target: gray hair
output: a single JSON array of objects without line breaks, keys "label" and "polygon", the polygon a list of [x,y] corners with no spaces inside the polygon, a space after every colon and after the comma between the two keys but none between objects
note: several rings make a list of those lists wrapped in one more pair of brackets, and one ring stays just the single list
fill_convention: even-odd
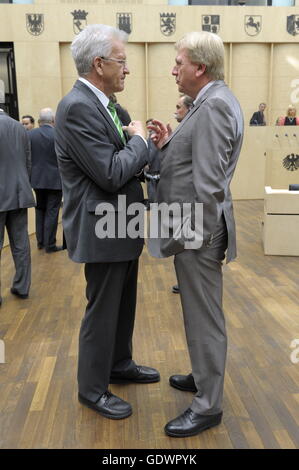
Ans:
[{"label": "gray hair", "polygon": [[201,64],[206,65],[206,74],[213,80],[224,80],[224,46],[220,37],[213,33],[205,31],[193,32],[188,33],[180,40],[175,45],[176,50],[187,49],[188,55],[191,61],[197,64]]},{"label": "gray hair", "polygon": [[44,123],[53,124],[55,119],[55,115],[52,109],[50,108],[43,108],[40,112],[38,122],[41,124],[46,124]]},{"label": "gray hair", "polygon": [[187,95],[183,95],[182,97],[183,99],[183,103],[185,107],[189,110],[193,104],[194,99],[191,97]]},{"label": "gray hair", "polygon": [[113,45],[112,40],[118,40],[125,43],[129,35],[123,31],[107,25],[98,24],[88,25],[88,26],[76,36],[71,45],[71,51],[79,76],[86,75],[91,71],[94,58],[97,57],[101,57],[108,58],[111,53]]}]

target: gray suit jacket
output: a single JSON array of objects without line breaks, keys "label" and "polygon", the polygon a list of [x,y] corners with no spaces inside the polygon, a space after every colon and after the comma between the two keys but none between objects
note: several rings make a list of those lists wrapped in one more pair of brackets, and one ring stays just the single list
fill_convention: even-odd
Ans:
[{"label": "gray suit jacket", "polygon": [[31,187],[29,180],[29,176],[31,168],[30,147],[28,133],[20,123],[3,113],[0,113],[0,212],[4,212],[23,208],[27,208],[35,206],[35,202]]},{"label": "gray suit jacket", "polygon": [[[203,203],[203,244],[209,244],[221,216],[224,213],[228,234],[227,262],[236,257],[236,236],[232,200],[229,187],[241,148],[243,135],[243,115],[238,101],[223,81],[216,81],[204,93],[197,104],[186,116],[167,141],[162,150],[161,177],[158,187],[157,201],[170,204],[174,202],[183,203],[199,203]],[[175,239],[174,234],[170,230],[170,237],[159,239],[159,245],[160,254],[150,247],[152,254],[160,256],[170,256],[185,250],[185,238]],[[190,225],[194,230],[194,212],[191,212]]]},{"label": "gray suit jacket", "polygon": [[[143,248],[143,238],[133,239],[127,236],[123,238],[118,237],[118,220],[116,220],[116,238],[97,238],[95,229],[100,217],[94,213],[99,203],[110,203],[123,220],[127,223],[132,216],[126,216],[127,206],[132,203],[143,201],[143,192],[140,182],[135,176],[146,164],[148,152],[146,144],[140,136],[133,136],[125,147],[109,114],[92,91],[82,81],[77,81],[71,91],[60,102],[57,110],[55,130],[56,150],[62,182],[64,203],[63,208],[63,224],[69,256],[75,261],[87,263],[127,261],[138,258]],[[126,196],[126,207],[118,207],[118,195]]]}]

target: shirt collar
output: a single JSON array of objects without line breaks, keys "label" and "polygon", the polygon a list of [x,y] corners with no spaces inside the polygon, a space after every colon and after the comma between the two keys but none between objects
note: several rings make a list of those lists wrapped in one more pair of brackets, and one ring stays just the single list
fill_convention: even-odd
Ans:
[{"label": "shirt collar", "polygon": [[109,99],[101,90],[94,86],[94,85],[84,78],[83,77],[79,77],[79,80],[82,82],[91,89],[96,96],[106,109],[109,103]]},{"label": "shirt collar", "polygon": [[199,92],[196,97],[193,103],[195,106],[199,101],[199,100],[204,93],[215,83],[215,80],[208,82]]}]

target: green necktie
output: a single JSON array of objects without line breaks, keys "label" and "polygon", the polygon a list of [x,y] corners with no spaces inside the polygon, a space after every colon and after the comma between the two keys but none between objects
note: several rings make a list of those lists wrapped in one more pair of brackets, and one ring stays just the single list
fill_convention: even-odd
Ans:
[{"label": "green necktie", "polygon": [[124,144],[126,144],[126,140],[122,129],[122,124],[116,112],[116,109],[114,103],[111,101],[109,101],[108,107],[107,107],[111,114],[116,127]]}]

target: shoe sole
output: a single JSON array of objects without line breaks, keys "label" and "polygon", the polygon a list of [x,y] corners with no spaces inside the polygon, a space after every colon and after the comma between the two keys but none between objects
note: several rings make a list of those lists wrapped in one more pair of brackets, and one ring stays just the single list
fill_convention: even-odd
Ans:
[{"label": "shoe sole", "polygon": [[136,379],[110,379],[109,383],[112,384],[128,384],[132,383],[141,384],[145,384],[158,382],[160,381],[160,377],[157,377],[159,378],[140,380],[140,381]]},{"label": "shoe sole", "polygon": [[109,414],[106,413],[101,411],[97,408],[86,402],[85,401],[85,400],[79,397],[78,396],[78,401],[83,405],[95,411],[102,416],[109,419],[118,420],[126,418],[132,415],[132,409],[128,412],[121,415],[117,415],[117,416]]},{"label": "shoe sole", "polygon": [[21,294],[12,290],[10,291],[11,293],[12,294],[21,299],[27,299],[29,296],[29,294]]},{"label": "shoe sole", "polygon": [[181,391],[191,392],[192,393],[196,393],[197,391],[197,389],[195,388],[191,389],[191,388],[182,387],[177,385],[175,385],[169,381],[170,386]]},{"label": "shoe sole", "polygon": [[208,424],[204,426],[199,430],[187,433],[181,434],[183,433],[177,433],[165,430],[166,435],[167,435],[171,437],[175,437],[179,438],[180,437],[182,438],[187,437],[191,437],[201,433],[202,432],[218,425],[221,423],[221,420],[217,421],[218,422]]}]

